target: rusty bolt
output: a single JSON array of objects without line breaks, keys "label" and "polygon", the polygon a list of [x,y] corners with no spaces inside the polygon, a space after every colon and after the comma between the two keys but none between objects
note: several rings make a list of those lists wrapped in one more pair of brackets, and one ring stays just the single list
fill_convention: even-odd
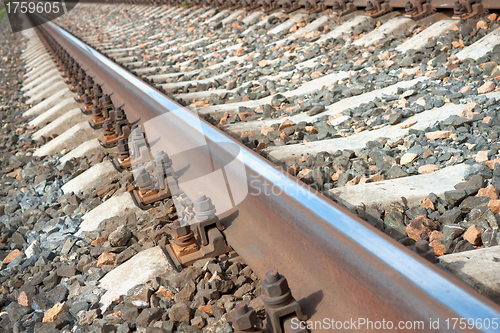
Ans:
[{"label": "rusty bolt", "polygon": [[186,223],[185,224],[181,224],[181,222],[178,218],[177,220],[175,220],[172,228],[172,232],[175,237],[180,237],[188,235],[190,233],[191,233],[190,225]]},{"label": "rusty bolt", "polygon": [[121,106],[115,106],[113,112],[114,112],[116,117],[123,115],[125,115],[125,113]]},{"label": "rusty bolt", "polygon": [[98,105],[97,104],[93,104],[92,110],[92,114],[97,117],[100,117],[101,115],[101,111]]},{"label": "rusty bolt", "polygon": [[136,177],[136,182],[139,187],[144,188],[150,184],[151,182],[151,178],[149,174],[145,169],[146,168],[141,168],[138,173]]},{"label": "rusty bolt", "polygon": [[81,68],[80,67],[78,74],[78,75],[80,79],[80,80],[84,80],[84,79],[86,75],[85,71]]},{"label": "rusty bolt", "polygon": [[83,96],[83,101],[86,106],[88,106],[92,104],[92,100],[88,94],[86,92]]},{"label": "rusty bolt", "polygon": [[286,278],[278,273],[279,272],[275,270],[271,270],[266,273],[266,277],[262,284],[263,289],[266,295],[270,297],[279,297],[287,293],[289,290],[288,284]]},{"label": "rusty bolt", "polygon": [[125,120],[126,118],[126,116],[123,110],[123,109],[120,108],[115,110],[116,114],[115,112],[115,120],[117,121],[121,120]]},{"label": "rusty bolt", "polygon": [[198,220],[203,221],[214,216],[216,211],[215,207],[212,203],[211,199],[203,194],[199,195],[198,195],[196,199],[193,204],[194,204],[194,211],[196,216]]},{"label": "rusty bolt", "polygon": [[155,156],[155,159],[159,160],[168,159],[169,159],[169,157],[167,153],[166,153],[162,150],[160,151],[158,151]]},{"label": "rusty bolt", "polygon": [[167,153],[166,153],[162,150],[160,151],[158,151],[155,156],[155,163],[157,166],[170,167],[172,164],[172,162]]},{"label": "rusty bolt", "polygon": [[454,10],[455,14],[463,14],[467,12],[465,6],[457,0],[456,0],[454,4]]},{"label": "rusty bolt", "polygon": [[129,148],[128,149],[128,144],[123,137],[118,140],[118,150],[121,152],[128,152]]},{"label": "rusty bolt", "polygon": [[103,129],[106,131],[111,131],[113,128],[113,124],[111,122],[107,121],[105,121],[103,125]]},{"label": "rusty bolt", "polygon": [[112,103],[112,101],[109,95],[105,94],[103,96],[103,103],[101,104],[106,105],[111,105]]},{"label": "rusty bolt", "polygon": [[405,5],[405,9],[406,13],[412,13],[414,12],[416,8],[415,7],[411,1],[407,1],[407,3]]},{"label": "rusty bolt", "polygon": [[233,324],[235,329],[241,331],[250,330],[255,327],[258,323],[258,319],[255,310],[249,307],[244,303],[240,303],[235,306],[232,316]]},{"label": "rusty bolt", "polygon": [[143,138],[142,128],[138,127],[133,130],[132,130],[131,134],[131,138],[134,140],[144,139]]},{"label": "rusty bolt", "polygon": [[366,4],[366,11],[371,11],[375,10],[374,4],[370,1],[369,0]]}]

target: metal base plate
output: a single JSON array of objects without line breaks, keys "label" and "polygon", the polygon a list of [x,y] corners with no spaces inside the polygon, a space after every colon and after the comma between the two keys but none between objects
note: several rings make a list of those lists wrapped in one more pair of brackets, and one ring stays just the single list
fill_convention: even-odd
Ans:
[{"label": "metal base plate", "polygon": [[136,206],[143,210],[147,210],[155,207],[156,205],[159,201],[156,202],[151,204],[144,204],[136,197],[135,192],[136,190],[131,191],[133,192],[129,192]]},{"label": "metal base plate", "polygon": [[88,122],[91,128],[93,128],[95,130],[100,129],[102,128],[102,124],[97,125],[93,123],[95,122],[91,121],[93,120],[89,120]]},{"label": "metal base plate", "polygon": [[116,147],[117,144],[116,143],[114,144],[109,144],[102,140],[103,139],[98,139],[99,142],[101,146],[103,146],[105,148],[112,148]]},{"label": "metal base plate", "polygon": [[80,108],[81,112],[85,115],[90,115],[93,113],[91,111],[87,112],[83,109],[85,108]]}]

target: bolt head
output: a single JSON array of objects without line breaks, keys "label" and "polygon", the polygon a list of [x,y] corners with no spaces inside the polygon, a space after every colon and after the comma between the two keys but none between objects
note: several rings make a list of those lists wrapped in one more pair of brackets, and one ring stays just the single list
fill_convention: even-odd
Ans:
[{"label": "bolt head", "polygon": [[108,105],[108,104],[112,104],[112,103],[111,99],[109,95],[104,95],[103,98],[103,104]]},{"label": "bolt head", "polygon": [[109,130],[113,128],[113,124],[111,122],[107,121],[105,121],[103,125],[103,129],[105,130]]},{"label": "bolt head", "polygon": [[143,168],[141,169],[140,169],[136,177],[135,176],[136,180],[138,186],[141,187],[151,181],[151,178],[148,172]]},{"label": "bolt head", "polygon": [[118,147],[118,151],[121,152],[128,152],[129,150],[128,144],[124,141],[123,142],[119,142],[117,146]]},{"label": "bolt head", "polygon": [[174,223],[173,227],[172,228],[172,234],[176,237],[180,237],[188,235],[191,231],[190,225],[186,223],[181,223],[181,221],[178,222],[180,223]]},{"label": "bolt head", "polygon": [[280,275],[278,280],[276,281],[271,282],[266,279],[262,282],[262,286],[265,294],[270,297],[278,297],[283,295],[289,291],[289,289],[287,281],[285,277],[281,275]]},{"label": "bolt head", "polygon": [[215,207],[212,203],[211,199],[202,194],[203,195],[198,195],[196,199],[193,204],[194,204],[194,211],[197,216],[203,220],[207,219],[213,216],[215,216]]},{"label": "bolt head", "polygon": [[166,153],[162,150],[161,150],[157,152],[155,156],[156,159],[169,158],[168,154]]},{"label": "bolt head", "polygon": [[131,135],[133,139],[141,139],[143,137],[142,130],[139,128],[135,128],[137,129],[132,130]]},{"label": "bolt head", "polygon": [[[239,311],[234,311],[232,315],[233,323],[233,324],[237,330],[243,331],[248,330],[254,327],[258,323],[258,319],[256,313],[252,308],[246,307],[247,311],[243,313]],[[241,303],[237,305],[238,307]]]}]

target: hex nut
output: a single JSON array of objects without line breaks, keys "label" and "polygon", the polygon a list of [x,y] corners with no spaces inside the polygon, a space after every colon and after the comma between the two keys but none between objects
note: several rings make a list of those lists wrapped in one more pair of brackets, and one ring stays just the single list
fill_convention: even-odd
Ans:
[{"label": "hex nut", "polygon": [[136,182],[139,187],[141,187],[147,185],[151,180],[151,178],[148,172],[144,169],[143,169],[141,170],[140,170],[136,178]]},{"label": "hex nut", "polygon": [[264,291],[267,296],[272,297],[278,297],[283,295],[289,291],[289,289],[287,281],[285,277],[281,275],[280,274],[280,279],[275,282],[271,282],[271,283],[265,280],[262,282],[262,286]]},{"label": "hex nut", "polygon": [[242,331],[249,330],[251,329],[257,324],[258,320],[255,310],[251,309],[253,308],[244,307],[246,311],[245,313],[237,313],[240,311],[234,311],[232,315],[233,323],[235,329]]},{"label": "hex nut", "polygon": [[191,231],[190,225],[189,224],[179,225],[181,224],[177,225],[174,224],[173,228],[172,226],[172,233],[174,237],[180,237],[188,235]]}]

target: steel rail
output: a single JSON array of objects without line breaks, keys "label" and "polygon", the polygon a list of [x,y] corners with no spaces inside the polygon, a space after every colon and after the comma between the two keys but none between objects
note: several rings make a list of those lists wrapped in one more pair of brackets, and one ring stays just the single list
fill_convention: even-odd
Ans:
[{"label": "steel rail", "polygon": [[[95,82],[104,83],[105,93],[114,92],[113,98],[114,104],[125,103],[124,108],[130,121],[139,120],[143,125],[153,119],[172,140],[164,140],[163,146],[175,152],[187,147],[197,147],[204,139],[210,148],[198,150],[187,166],[197,174],[207,174],[206,165],[212,165],[212,171],[236,161],[245,167],[246,177],[226,181],[235,195],[248,189],[253,191],[234,208],[219,216],[226,227],[225,235],[229,243],[262,280],[269,269],[276,269],[287,278],[293,294],[312,321],[320,321],[330,318],[341,322],[365,318],[373,322],[423,321],[426,328],[403,331],[442,332],[498,332],[494,328],[470,329],[448,329],[445,324],[446,319],[457,318],[471,319],[500,318],[500,307],[477,292],[444,270],[429,263],[384,234],[299,181],[214,127],[197,117],[194,113],[178,105],[167,97],[52,22],[48,22],[36,28],[50,35],[78,61],[90,76],[96,75]],[[180,186],[187,193],[197,192],[195,181]],[[440,321],[440,329],[430,330],[429,320]],[[239,146],[239,154],[227,147]],[[358,331],[374,331],[366,327]],[[33,20],[44,20],[37,15]]]}]

